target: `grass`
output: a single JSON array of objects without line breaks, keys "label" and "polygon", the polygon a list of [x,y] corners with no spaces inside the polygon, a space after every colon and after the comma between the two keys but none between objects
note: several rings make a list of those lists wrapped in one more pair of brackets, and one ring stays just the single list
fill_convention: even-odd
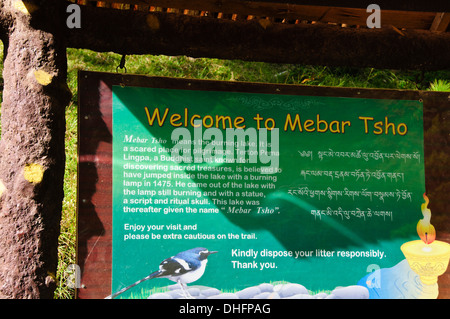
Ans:
[{"label": "grass", "polygon": [[[139,291],[139,288],[132,292],[128,298],[133,299],[147,299],[150,295],[158,293],[163,293],[169,291],[169,287],[155,287],[150,289],[142,288]],[[115,298],[117,299],[122,299],[120,295]]]},{"label": "grass", "polygon": [[[135,74],[232,81],[240,81],[346,87],[405,89],[415,90],[420,89],[440,91],[450,91],[450,71],[428,72],[423,74],[417,71],[380,70],[369,68],[335,68],[320,66],[307,66],[253,62],[243,62],[238,60],[196,59],[183,56],[176,57],[160,56],[126,56],[126,73]],[[115,72],[122,56],[112,53],[98,53],[86,50],[69,49],[67,53],[68,61],[68,84],[73,96],[70,104],[66,109],[66,168],[64,184],[65,198],[64,197],[61,227],[61,234],[59,240],[59,263],[57,275],[59,285],[55,293],[55,298],[69,299],[74,297],[74,290],[67,287],[65,271],[70,264],[76,264],[76,200],[77,178],[77,73],[77,69],[106,72]],[[1,70],[4,63],[0,63]]]},{"label": "grass", "polygon": [[450,82],[448,82],[444,80],[436,80],[430,84],[430,90],[435,91],[439,91],[450,92]]}]

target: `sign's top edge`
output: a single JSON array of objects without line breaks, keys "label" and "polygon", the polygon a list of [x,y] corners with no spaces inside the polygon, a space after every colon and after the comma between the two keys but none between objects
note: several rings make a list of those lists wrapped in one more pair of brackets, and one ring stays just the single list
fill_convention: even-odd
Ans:
[{"label": "sign's top edge", "polygon": [[404,90],[384,88],[339,87],[306,85],[300,84],[284,84],[260,82],[215,80],[203,79],[193,79],[146,75],[140,74],[132,74],[101,72],[79,70],[78,77],[79,81],[83,82],[88,79],[92,80],[97,79],[112,86],[116,85],[125,86],[151,87],[194,90],[217,91],[230,91],[254,93],[283,94],[320,95],[324,96],[339,97],[369,98],[399,100],[422,100],[427,96],[432,94],[439,95],[448,95],[448,92],[438,92],[414,90]]}]

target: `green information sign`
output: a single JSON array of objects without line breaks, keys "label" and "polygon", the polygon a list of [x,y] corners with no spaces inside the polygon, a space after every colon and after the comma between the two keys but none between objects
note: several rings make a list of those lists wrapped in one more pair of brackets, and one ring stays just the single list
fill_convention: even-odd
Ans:
[{"label": "green information sign", "polygon": [[[189,285],[205,286],[233,292],[264,283],[288,282],[301,284],[312,292],[331,291],[337,287],[355,285],[373,270],[392,267],[404,259],[400,246],[411,239],[417,239],[416,224],[422,216],[420,208],[425,190],[422,108],[421,101],[233,92],[227,91],[155,88],[131,86],[113,86],[112,138],[113,142],[112,282],[111,291],[116,292],[157,271],[162,260],[198,246],[218,253],[209,256],[204,276]],[[162,278],[147,280],[123,293],[121,298],[145,298],[174,282]]]}]

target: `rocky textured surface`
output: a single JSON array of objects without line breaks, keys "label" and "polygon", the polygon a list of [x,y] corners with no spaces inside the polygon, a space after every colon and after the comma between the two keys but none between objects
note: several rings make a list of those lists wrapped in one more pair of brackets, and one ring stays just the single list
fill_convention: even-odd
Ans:
[{"label": "rocky textured surface", "polygon": [[[335,289],[330,293],[321,292],[316,294],[311,294],[302,284],[291,283],[277,284],[263,283],[258,285],[249,287],[235,292],[223,292],[216,288],[201,286],[192,286],[188,288],[189,295],[196,299],[369,299],[369,292],[367,288],[358,285],[345,287],[339,287]],[[168,286],[169,291],[161,293],[156,293],[150,296],[149,299],[176,299],[185,298],[179,284]]]}]

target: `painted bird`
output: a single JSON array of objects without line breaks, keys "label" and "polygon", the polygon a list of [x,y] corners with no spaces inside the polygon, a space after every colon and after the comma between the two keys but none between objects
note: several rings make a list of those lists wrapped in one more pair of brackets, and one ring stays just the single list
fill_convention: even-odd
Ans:
[{"label": "painted bird", "polygon": [[164,260],[160,263],[159,270],[152,273],[146,277],[128,286],[105,298],[106,299],[112,299],[144,281],[155,278],[166,278],[175,282],[179,283],[186,298],[192,298],[186,289],[186,284],[193,282],[201,278],[204,273],[208,259],[208,256],[218,252],[216,251],[210,251],[207,249],[202,247],[198,247],[185,251],[181,252],[171,257]]}]

